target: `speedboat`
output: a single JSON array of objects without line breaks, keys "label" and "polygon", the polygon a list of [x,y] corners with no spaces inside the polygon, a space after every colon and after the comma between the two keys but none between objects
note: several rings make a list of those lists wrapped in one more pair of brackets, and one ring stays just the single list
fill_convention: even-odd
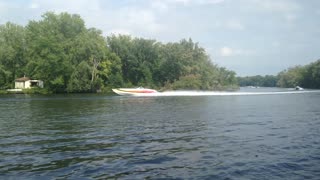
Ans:
[{"label": "speedboat", "polygon": [[156,93],[157,93],[159,92],[153,89],[149,89],[141,87],[137,87],[139,88],[122,88],[112,89],[112,91],[119,95],[126,96],[133,96],[150,95]]}]

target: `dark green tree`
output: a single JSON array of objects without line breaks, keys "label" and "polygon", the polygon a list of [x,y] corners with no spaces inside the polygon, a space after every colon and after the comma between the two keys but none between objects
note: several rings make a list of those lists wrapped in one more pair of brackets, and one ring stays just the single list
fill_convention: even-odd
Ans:
[{"label": "dark green tree", "polygon": [[44,80],[45,88],[53,92],[94,92],[102,90],[109,90],[114,87],[131,86],[143,86],[155,88],[165,87],[175,89],[199,89],[203,90],[214,89],[223,89],[236,85],[235,73],[212,63],[204,49],[190,39],[183,39],[179,42],[164,44],[151,39],[135,38],[125,35],[111,36],[104,38],[101,31],[94,28],[87,29],[84,22],[79,15],[64,13],[56,14],[52,12],[48,12],[43,15],[41,20],[29,22],[25,28],[11,23],[0,26],[0,89],[12,88],[15,78],[26,75],[34,79]]},{"label": "dark green tree", "polygon": [[22,77],[25,73],[24,68],[27,62],[25,56],[26,45],[25,38],[25,31],[24,27],[9,22],[3,25],[0,25],[0,71],[2,80],[0,86],[7,88],[14,88],[14,80],[18,77]]},{"label": "dark green tree", "polygon": [[30,21],[26,28],[27,36],[26,35],[28,46],[27,51],[28,63],[27,68],[29,76],[44,80],[46,87],[55,92],[65,92],[69,80],[73,70],[72,57],[71,52],[74,39],[85,30],[84,21],[77,15],[71,15],[67,13],[62,13],[58,15],[48,12],[42,16],[43,19],[39,21]]}]

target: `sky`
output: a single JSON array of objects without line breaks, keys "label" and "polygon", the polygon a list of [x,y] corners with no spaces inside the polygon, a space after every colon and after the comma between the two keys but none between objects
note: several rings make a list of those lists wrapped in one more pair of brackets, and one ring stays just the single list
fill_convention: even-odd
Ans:
[{"label": "sky", "polygon": [[66,12],[73,14],[79,14],[85,21],[87,28],[94,27],[102,30],[105,36],[112,34],[125,34],[159,41],[164,43],[171,42],[177,42],[184,38],[191,39],[205,49],[209,55],[212,62],[235,72],[240,76],[265,75],[275,75],[285,69],[298,65],[305,65],[320,59],[320,0],[315,0],[0,0],[0,25],[9,21],[21,25],[26,25],[29,20],[40,20],[42,14],[48,11],[59,13]]}]

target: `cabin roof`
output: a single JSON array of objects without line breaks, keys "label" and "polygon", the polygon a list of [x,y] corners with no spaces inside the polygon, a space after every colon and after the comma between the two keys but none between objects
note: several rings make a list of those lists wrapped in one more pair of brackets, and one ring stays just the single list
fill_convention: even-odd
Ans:
[{"label": "cabin roof", "polygon": [[30,80],[30,78],[28,77],[20,77],[22,78],[18,78],[14,81],[19,82],[24,82]]}]

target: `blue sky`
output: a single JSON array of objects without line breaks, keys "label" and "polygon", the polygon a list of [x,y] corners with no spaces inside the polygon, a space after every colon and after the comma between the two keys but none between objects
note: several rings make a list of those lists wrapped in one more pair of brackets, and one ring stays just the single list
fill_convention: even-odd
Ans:
[{"label": "blue sky", "polygon": [[135,37],[141,37],[155,39],[162,42],[171,42],[178,41],[184,38],[191,38],[205,48],[214,63],[235,71],[239,76],[276,74],[282,70],[297,65],[305,65],[320,58],[320,1],[315,0],[190,0],[64,0],[0,0],[0,25],[9,21],[25,26],[29,20],[39,20],[42,14],[47,11],[77,13],[85,20],[87,27],[94,27],[102,30],[106,36],[112,33],[129,34]]}]

